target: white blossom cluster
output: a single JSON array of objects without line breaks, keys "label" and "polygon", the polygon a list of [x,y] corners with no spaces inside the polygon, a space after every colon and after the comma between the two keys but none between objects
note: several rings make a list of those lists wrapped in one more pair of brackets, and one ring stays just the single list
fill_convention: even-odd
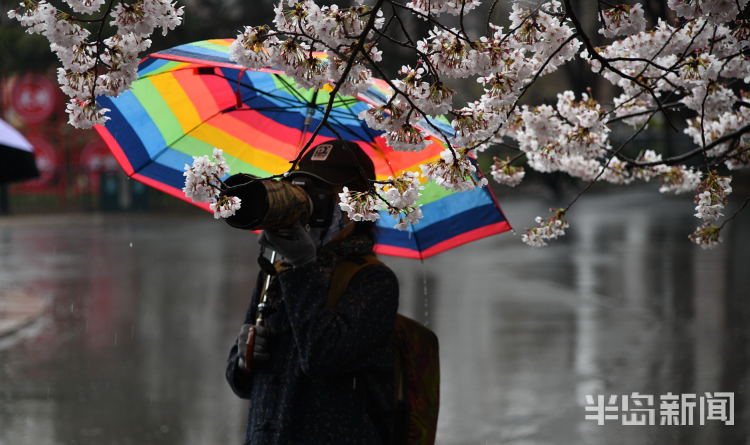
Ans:
[{"label": "white blossom cluster", "polygon": [[401,176],[395,179],[390,176],[386,184],[377,184],[376,189],[385,201],[384,206],[388,211],[391,216],[399,220],[395,227],[400,230],[408,228],[409,224],[417,224],[419,218],[422,218],[421,205],[416,204],[421,195],[419,191],[424,189],[419,180],[420,172],[404,172]]},{"label": "white blossom cluster", "polygon": [[502,161],[495,157],[494,159],[494,163],[491,167],[491,175],[496,182],[512,187],[514,187],[522,181],[525,175],[523,167],[515,167],[511,165],[509,157],[506,161]]},{"label": "white blossom cluster", "polygon": [[442,13],[447,13],[456,16],[467,13],[481,4],[481,2],[476,0],[412,0],[406,4],[406,7],[411,9],[425,16],[430,15],[437,17]]},{"label": "white blossom cluster", "polygon": [[[104,124],[109,118],[105,116],[108,109],[100,107],[95,100],[96,96],[102,95],[115,97],[131,88],[131,84],[137,80],[138,54],[149,48],[151,42],[148,38],[156,27],[161,27],[164,34],[180,24],[183,11],[168,0],[140,0],[134,4],[117,4],[111,14],[116,19],[109,24],[118,27],[116,34],[102,41],[90,42],[90,32],[76,23],[77,18],[59,10],[45,1],[24,0],[18,9],[9,11],[9,18],[18,20],[29,32],[43,34],[49,41],[52,49],[63,65],[58,70],[58,80],[64,93],[70,98],[65,110],[69,115],[69,123],[77,128],[90,128],[97,124]],[[65,0],[76,13],[91,14],[99,11],[104,0]]]},{"label": "white blossom cluster", "polygon": [[562,209],[557,210],[551,209],[549,210],[556,213],[553,216],[546,219],[538,216],[534,219],[541,227],[530,228],[526,228],[527,233],[522,236],[522,241],[534,248],[542,247],[547,245],[544,239],[554,239],[565,234],[564,230],[569,227],[569,223],[564,218],[566,212]]},{"label": "white blossom cluster", "polygon": [[340,201],[339,205],[341,209],[347,213],[349,219],[353,221],[368,221],[373,222],[379,219],[379,212],[383,204],[380,198],[368,192],[349,191],[348,187],[344,187],[342,193],[339,194]]},{"label": "white blossom cluster", "polygon": [[662,187],[658,190],[662,193],[673,192],[677,194],[693,192],[697,189],[701,182],[702,172],[681,165],[672,167],[662,166],[660,177]]},{"label": "white blossom cluster", "polygon": [[[660,192],[693,193],[702,181],[702,173],[685,165],[663,165],[661,156],[648,150],[636,159],[636,165],[613,155],[608,142],[609,120],[614,117],[635,128],[644,127],[658,110],[656,102],[667,94],[676,95],[678,103],[698,115],[688,120],[686,132],[698,146],[710,146],[706,156],[720,158],[729,169],[750,167],[750,136],[727,137],[733,133],[742,131],[750,122],[749,94],[741,90],[741,99],[725,83],[738,79],[750,84],[750,59],[741,53],[750,46],[750,25],[743,21],[730,26],[723,25],[737,14],[737,3],[693,0],[689,4],[696,8],[695,19],[677,27],[660,21],[652,32],[644,32],[645,22],[641,5],[623,5],[601,12],[605,27],[599,32],[608,37],[630,35],[596,51],[603,61],[583,50],[582,57],[589,61],[593,70],[624,91],[614,101],[614,105],[609,112],[584,95],[583,100],[577,103],[569,91],[558,96],[558,104],[519,108],[502,133],[516,140],[520,149],[526,153],[529,166],[540,172],[562,171],[588,181],[596,179],[619,184],[628,184],[638,179],[646,181],[658,176],[662,184]],[[706,219],[717,219],[731,189],[728,178],[718,178],[712,187],[702,187],[695,201],[697,216]],[[531,244],[542,245],[541,233],[528,233]],[[717,238],[702,236],[703,243],[715,242]],[[672,8],[679,6],[680,2],[669,1]],[[700,12],[701,8],[709,12],[707,17]],[[720,138],[726,139],[721,143],[711,143]],[[735,106],[740,99],[744,105]],[[748,2],[739,2],[741,8]]]},{"label": "white blossom cluster", "polygon": [[185,165],[185,186],[182,191],[194,202],[208,202],[210,208],[214,213],[215,219],[227,218],[234,215],[241,206],[241,198],[226,196],[219,197],[221,190],[221,180],[230,170],[223,155],[223,150],[214,147],[212,157],[206,155],[199,157],[193,156],[193,166]]},{"label": "white blossom cluster", "polygon": [[734,19],[739,12],[737,6],[743,8],[747,5],[747,0],[730,1],[726,0],[668,0],[669,7],[676,12],[677,16],[688,18],[696,18],[700,17],[708,19],[709,23],[717,25],[722,24]]},{"label": "white blossom cluster", "polygon": [[650,99],[641,95],[642,99],[634,98],[626,94],[622,94],[621,96],[614,98],[614,112],[616,117],[621,118],[624,123],[636,128],[646,124],[650,118],[650,111],[652,108],[652,103]]},{"label": "white blossom cluster", "polygon": [[703,250],[712,249],[718,246],[723,240],[720,234],[720,228],[710,222],[706,222],[703,226],[699,226],[692,234],[688,236],[691,241],[699,245]]},{"label": "white blossom cluster", "polygon": [[393,227],[401,231],[407,229],[410,224],[417,224],[422,217],[421,206],[416,203],[421,195],[419,191],[425,188],[421,185],[419,172],[406,171],[396,178],[391,177],[385,182],[376,184],[374,193],[351,191],[346,186],[339,195],[340,200],[339,207],[346,212],[349,218],[354,221],[377,221],[380,209],[387,210],[390,215],[399,222]]},{"label": "white blossom cluster", "polygon": [[[703,120],[702,132],[700,118],[689,119],[685,133],[692,137],[696,145],[703,146],[703,140],[707,145],[723,136],[739,130],[750,123],[750,108],[744,106],[736,110],[731,110],[713,118]],[[706,152],[707,157],[722,157],[727,168],[733,170],[750,167],[750,136],[746,133],[735,140],[717,144]],[[742,101],[750,101],[750,92],[743,92]]]},{"label": "white blossom cluster", "polygon": [[[737,130],[748,123],[748,110],[744,107],[732,109],[739,99],[724,83],[738,78],[750,83],[750,60],[741,52],[750,45],[750,25],[740,21],[733,29],[714,20],[728,11],[736,10],[736,2],[694,0],[690,2],[670,1],[669,5],[681,15],[696,18],[679,27],[671,26],[661,20],[651,32],[640,32],[597,50],[598,55],[607,59],[618,59],[603,66],[601,61],[584,51],[582,56],[590,62],[593,71],[599,72],[613,84],[623,89],[624,93],[615,99],[614,114],[626,123],[635,127],[646,124],[655,110],[654,99],[667,94],[683,96],[677,101],[699,116],[688,120],[688,128],[684,131],[693,137],[696,144],[702,145]],[[737,156],[726,160],[727,165],[736,168],[744,167],[748,160],[741,147]],[[708,155],[722,155],[728,144],[722,144]],[[699,11],[724,11],[717,17]],[[686,12],[688,3],[694,12]]]},{"label": "white blossom cluster", "polygon": [[429,180],[431,180],[444,189],[459,192],[470,191],[476,188],[485,186],[488,182],[485,177],[475,178],[477,170],[468,157],[468,150],[464,149],[460,149],[453,151],[447,149],[442,151],[438,160],[424,165],[420,165],[424,176]]},{"label": "white blossom cluster", "polygon": [[[509,32],[503,32],[503,28],[492,25],[494,33],[490,38],[483,37],[478,40],[470,40],[457,29],[434,27],[427,38],[416,41],[416,51],[422,55],[416,68],[405,66],[398,72],[403,77],[392,80],[396,90],[392,91],[387,103],[362,112],[359,117],[365,120],[370,127],[386,132],[386,138],[397,150],[418,151],[427,146],[425,130],[413,124],[431,116],[453,112],[453,142],[471,148],[483,146],[484,140],[493,138],[507,123],[508,117],[526,85],[538,74],[550,72],[574,57],[580,45],[576,39],[570,40],[574,30],[553,14],[560,12],[560,2],[554,1],[547,3],[531,17],[531,12],[514,3],[511,15],[512,26]],[[441,77],[463,78],[478,75],[477,81],[484,86],[484,94],[477,100],[460,109],[453,109],[452,101],[455,91],[446,86]],[[470,10],[471,2],[449,2],[434,1],[429,3],[434,8],[447,8],[441,12]],[[432,76],[432,83],[422,80],[425,75]]]},{"label": "white blossom cluster", "polygon": [[608,38],[612,38],[616,36],[629,35],[641,32],[645,29],[646,23],[643,10],[641,4],[629,5],[622,4],[610,9],[606,9],[601,12],[599,19],[604,21],[604,28],[599,29],[599,33]]},{"label": "white blossom cluster", "polygon": [[[521,151],[525,152],[530,166],[540,172],[562,171],[585,180],[591,180],[598,176],[603,167],[597,159],[603,156],[609,148],[607,118],[600,105],[585,93],[581,101],[576,102],[572,92],[567,91],[558,95],[558,101],[555,106],[545,105],[534,107],[523,106],[518,113],[518,126],[506,129],[505,134],[517,140]],[[602,179],[611,180],[616,176],[606,175]]]},{"label": "white blossom cluster", "polygon": [[[319,7],[313,0],[304,0],[287,10],[282,2],[275,8],[276,16],[274,20],[276,31],[272,31],[267,27],[247,27],[230,46],[231,58],[244,68],[257,69],[272,65],[284,70],[286,74],[292,76],[302,88],[321,88],[330,82],[337,82],[343,76],[347,61],[360,38],[372,36],[372,30],[363,36],[371,8],[363,6],[341,9],[336,5]],[[360,55],[355,55],[355,60],[339,92],[344,95],[354,95],[367,90],[371,85],[372,72],[365,65],[366,59]],[[378,62],[383,58],[375,43],[367,43],[364,49],[373,62]],[[373,27],[379,29],[384,25],[383,12],[378,9]],[[328,58],[324,60],[314,56],[311,51],[326,51]]]},{"label": "white blossom cluster", "polygon": [[720,211],[727,205],[727,197],[732,191],[730,184],[732,177],[721,177],[717,175],[716,170],[708,173],[707,177],[700,185],[698,189],[698,193],[695,197],[694,201],[697,205],[695,208],[696,212],[695,216],[704,220],[713,219],[715,220],[724,215]]}]

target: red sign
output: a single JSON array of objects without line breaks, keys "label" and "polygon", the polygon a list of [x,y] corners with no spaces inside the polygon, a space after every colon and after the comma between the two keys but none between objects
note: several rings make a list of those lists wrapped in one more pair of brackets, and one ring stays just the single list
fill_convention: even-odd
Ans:
[{"label": "red sign", "polygon": [[86,144],[81,151],[79,159],[79,165],[85,172],[98,172],[102,171],[111,172],[117,172],[119,167],[116,160],[103,140],[97,139]]},{"label": "red sign", "polygon": [[45,185],[53,179],[55,175],[57,167],[57,157],[55,149],[50,143],[45,140],[35,136],[27,136],[27,140],[34,146],[34,155],[37,167],[40,174],[38,178],[31,180],[25,182],[25,185],[33,187],[40,187]]},{"label": "red sign", "polygon": [[15,83],[11,96],[11,102],[13,107],[21,118],[30,123],[36,123],[41,122],[49,118],[54,111],[55,103],[55,89],[51,82],[46,78],[42,76],[34,74],[25,75]]}]

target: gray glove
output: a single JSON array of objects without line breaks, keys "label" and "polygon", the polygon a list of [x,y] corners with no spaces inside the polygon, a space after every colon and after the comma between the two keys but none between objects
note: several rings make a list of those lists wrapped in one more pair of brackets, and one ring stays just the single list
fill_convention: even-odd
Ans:
[{"label": "gray glove", "polygon": [[245,372],[247,369],[245,365],[246,359],[246,345],[248,340],[250,328],[256,329],[255,340],[253,351],[253,360],[256,362],[266,361],[270,359],[270,353],[268,349],[268,342],[269,338],[275,337],[276,333],[274,329],[248,324],[243,324],[237,341],[238,353],[239,358],[238,367]]},{"label": "gray glove", "polygon": [[316,259],[316,249],[315,244],[302,224],[297,220],[287,228],[275,230],[262,230],[257,242],[266,247],[273,249],[295,267],[303,265],[312,262]]}]

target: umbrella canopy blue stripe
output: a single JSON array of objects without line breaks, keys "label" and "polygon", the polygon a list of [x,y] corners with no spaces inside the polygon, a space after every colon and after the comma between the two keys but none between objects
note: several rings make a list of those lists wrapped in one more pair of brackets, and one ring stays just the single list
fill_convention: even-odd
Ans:
[{"label": "umbrella canopy blue stripe", "polygon": [[183,175],[184,171],[177,171],[174,169],[166,166],[157,162],[154,162],[143,168],[139,173],[144,176],[174,188],[181,190],[184,186],[185,177]]},{"label": "umbrella canopy blue stripe", "polygon": [[143,61],[139,66],[138,74],[141,79],[146,76],[151,72],[157,70],[167,64],[172,62],[171,61],[163,59],[148,58]]},{"label": "umbrella canopy blue stripe", "polygon": [[[462,233],[477,229],[493,223],[499,223],[505,221],[502,215],[498,215],[497,208],[492,204],[476,207],[452,216],[429,226],[422,226],[422,222],[412,227],[417,236],[409,230],[401,231],[394,229],[395,219],[386,215],[388,225],[381,224],[383,217],[378,222],[378,243],[415,250],[424,250],[446,240],[445,233]],[[423,212],[430,212],[429,205],[423,206]]]},{"label": "umbrella canopy blue stripe", "polygon": [[160,55],[168,55],[180,57],[193,58],[193,59],[198,58],[204,61],[209,62],[228,63],[235,64],[235,62],[231,61],[228,54],[225,56],[220,56],[218,52],[192,46],[190,51],[185,50],[180,47],[174,48],[159,52]]},{"label": "umbrella canopy blue stripe", "polygon": [[[414,227],[418,233],[425,228],[434,224],[440,224],[444,222],[444,218],[458,215],[477,207],[494,204],[489,196],[480,189],[473,190],[475,191],[451,194],[431,203],[422,205],[423,216]],[[392,228],[396,220],[384,210],[379,211],[380,219],[377,221],[378,225],[387,228]],[[500,219],[492,222],[504,221]]]},{"label": "umbrella canopy blue stripe", "polygon": [[123,116],[136,134],[138,138],[150,157],[152,158],[159,154],[164,148],[166,144],[161,132],[154,122],[153,118],[130,90],[117,97],[117,106],[120,110]]},{"label": "umbrella canopy blue stripe", "polygon": [[151,162],[151,158],[136,132],[122,113],[118,97],[117,106],[110,98],[103,96],[99,96],[97,100],[103,108],[111,109],[108,113],[110,119],[107,123],[107,128],[111,134],[117,141],[123,151],[128,153],[128,159],[132,167],[137,171],[145,165]]}]

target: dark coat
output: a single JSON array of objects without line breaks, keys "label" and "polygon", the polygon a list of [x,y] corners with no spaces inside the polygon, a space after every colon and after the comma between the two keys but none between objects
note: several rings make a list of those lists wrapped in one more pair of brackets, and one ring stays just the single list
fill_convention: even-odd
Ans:
[{"label": "dark coat", "polygon": [[[280,333],[269,341],[270,360],[258,363],[256,369],[248,375],[237,368],[237,345],[232,346],[228,361],[226,377],[233,390],[239,397],[251,400],[245,440],[245,444],[297,444],[312,445],[351,444],[382,445],[381,440],[371,418],[365,410],[365,396],[370,409],[389,410],[394,404],[393,336],[398,303],[398,285],[396,277],[390,269],[381,265],[368,265],[353,277],[335,309],[326,308],[329,283],[319,260],[310,264],[283,271],[272,284],[283,297],[274,313],[267,318],[266,326],[276,329]],[[244,320],[244,324],[254,324],[262,278],[261,276]]]}]

